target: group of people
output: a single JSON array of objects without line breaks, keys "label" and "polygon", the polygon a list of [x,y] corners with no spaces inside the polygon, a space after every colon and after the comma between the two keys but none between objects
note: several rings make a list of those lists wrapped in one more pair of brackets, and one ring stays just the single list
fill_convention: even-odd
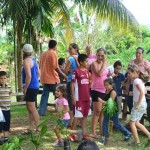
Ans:
[{"label": "group of people", "polygon": [[[33,55],[33,47],[29,44],[25,44],[23,48],[24,55],[22,72],[23,82],[23,91],[29,116],[30,125],[28,130],[23,132],[26,133],[34,129],[37,134],[40,131],[35,127],[39,124],[40,116],[46,115],[46,110],[50,91],[54,94],[57,113],[59,117],[58,124],[54,127],[54,131],[57,137],[57,139],[54,145],[57,146],[62,146],[64,145],[59,126],[63,126],[63,130],[69,130],[70,134],[68,137],[71,141],[76,141],[80,139],[89,140],[93,138],[99,138],[98,144],[107,145],[109,141],[108,125],[110,119],[113,120],[115,127],[123,133],[124,137],[124,141],[128,141],[132,134],[135,140],[133,145],[140,145],[140,141],[138,136],[137,129],[138,128],[146,134],[150,143],[150,132],[139,122],[147,109],[147,113],[150,119],[150,112],[146,107],[150,108],[150,90],[145,94],[145,86],[149,87],[150,63],[143,58],[144,49],[142,47],[138,47],[136,51],[136,58],[129,63],[126,74],[121,73],[122,65],[121,61],[116,61],[111,70],[108,66],[107,58],[105,50],[103,48],[99,48],[95,54],[92,53],[92,47],[87,45],[85,54],[80,54],[78,45],[74,43],[70,44],[68,49],[69,53],[69,57],[66,62],[62,57],[58,62],[57,51],[57,42],[54,40],[50,40],[48,46],[48,50],[42,53],[38,64]],[[131,132],[120,122],[119,118],[122,108],[122,90],[127,96],[129,109],[131,113],[130,124],[131,128]],[[109,99],[110,97],[116,103],[118,108],[112,116],[103,113],[103,108]],[[41,83],[43,86],[43,91],[38,111],[35,106],[39,85],[39,77]],[[92,114],[91,125],[91,133],[89,136],[86,132],[86,127],[87,117]],[[80,124],[82,130],[76,130],[78,124]],[[99,133],[96,132],[97,124],[99,124]],[[67,82],[65,86],[63,80]],[[67,129],[70,125],[71,129]],[[101,134],[100,139],[98,135]]]}]

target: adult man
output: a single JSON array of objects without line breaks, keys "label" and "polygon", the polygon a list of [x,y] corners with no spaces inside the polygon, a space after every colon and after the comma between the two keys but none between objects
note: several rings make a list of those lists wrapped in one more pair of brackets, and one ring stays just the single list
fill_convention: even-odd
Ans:
[{"label": "adult man", "polygon": [[58,83],[60,82],[59,77],[57,72],[58,72],[64,76],[66,79],[66,75],[59,69],[58,60],[57,56],[56,51],[57,42],[54,40],[50,40],[48,45],[49,49],[41,54],[40,61],[40,65],[39,63],[41,74],[40,80],[43,85],[43,92],[41,98],[39,109],[39,114],[40,116],[45,115],[46,110],[49,96],[49,92],[53,92],[53,94],[55,94],[55,90]]}]

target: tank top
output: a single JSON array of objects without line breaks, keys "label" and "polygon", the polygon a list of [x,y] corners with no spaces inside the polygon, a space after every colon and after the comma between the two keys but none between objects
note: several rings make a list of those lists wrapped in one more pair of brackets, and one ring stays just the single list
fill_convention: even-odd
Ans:
[{"label": "tank top", "polygon": [[[29,85],[28,88],[33,89],[38,89],[39,87],[38,72],[38,65],[36,60],[34,59],[36,58],[31,57],[31,58],[33,62],[33,67],[29,70],[31,70],[31,80]],[[24,67],[22,69],[22,81],[23,85],[25,85],[26,75]]]},{"label": "tank top", "polygon": [[[108,94],[107,92],[106,95],[104,99],[104,101],[107,101],[110,97],[112,91],[114,91],[114,89],[110,90]],[[117,95],[114,100],[117,106],[118,109],[117,100]],[[118,111],[119,110],[115,111],[118,112]]]},{"label": "tank top", "polygon": [[[97,91],[103,93],[105,93],[106,90],[104,86],[104,81],[107,77],[108,72],[107,67],[103,72],[101,76],[98,76],[93,70],[92,68],[93,81],[92,85],[91,90]],[[102,68],[101,67],[101,64],[98,64],[98,69]]]}]

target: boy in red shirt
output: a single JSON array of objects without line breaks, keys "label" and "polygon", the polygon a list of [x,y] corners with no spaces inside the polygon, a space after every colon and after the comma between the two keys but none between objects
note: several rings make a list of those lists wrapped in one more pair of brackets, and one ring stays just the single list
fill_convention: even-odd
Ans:
[{"label": "boy in red shirt", "polygon": [[78,57],[78,61],[80,65],[80,67],[75,70],[72,77],[71,89],[72,95],[72,102],[75,108],[74,111],[74,118],[72,126],[72,129],[75,130],[79,119],[81,119],[82,125],[83,139],[90,139],[88,138],[90,137],[85,134],[86,130],[86,124],[87,116],[91,114],[90,105],[90,75],[88,69],[87,71],[88,63],[88,56],[85,54],[80,54]]}]

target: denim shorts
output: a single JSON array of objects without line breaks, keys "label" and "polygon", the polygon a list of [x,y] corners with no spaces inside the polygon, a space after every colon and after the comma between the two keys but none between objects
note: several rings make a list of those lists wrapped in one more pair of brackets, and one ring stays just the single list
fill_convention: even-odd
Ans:
[{"label": "denim shorts", "polygon": [[130,120],[133,121],[140,121],[143,115],[146,111],[147,106],[145,105],[141,105],[137,110],[135,107],[135,105],[134,105],[131,111],[131,116]]},{"label": "denim shorts", "polygon": [[57,121],[58,125],[62,127],[62,128],[66,128],[68,125],[70,121],[70,119],[65,120],[59,119]]}]

